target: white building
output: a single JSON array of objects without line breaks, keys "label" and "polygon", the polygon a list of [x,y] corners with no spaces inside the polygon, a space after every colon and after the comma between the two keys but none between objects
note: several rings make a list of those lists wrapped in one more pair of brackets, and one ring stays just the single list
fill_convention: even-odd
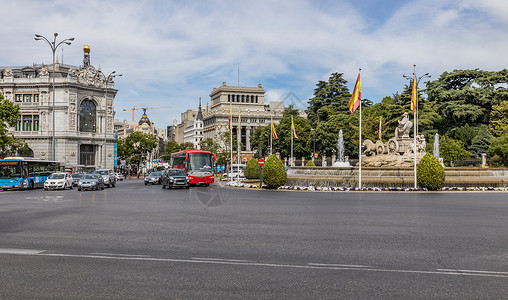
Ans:
[{"label": "white building", "polygon": [[[15,137],[24,139],[32,150],[34,157],[49,160],[57,160],[67,167],[76,170],[80,170],[96,168],[114,168],[114,145],[115,141],[113,124],[114,114],[114,99],[118,91],[114,87],[114,82],[111,76],[107,80],[103,72],[89,64],[90,60],[90,46],[84,46],[84,56],[83,65],[79,67],[59,64],[57,59],[54,65],[36,65],[25,67],[0,67],[0,91],[6,98],[20,106],[21,117],[16,127],[11,129]],[[53,77],[53,67],[55,71]]]},{"label": "white building", "polygon": [[195,118],[192,123],[188,121],[188,125],[184,128],[184,135],[183,142],[188,142],[193,144],[195,149],[201,149],[199,144],[203,138],[203,115],[201,105],[201,99],[200,97],[198,111]]}]

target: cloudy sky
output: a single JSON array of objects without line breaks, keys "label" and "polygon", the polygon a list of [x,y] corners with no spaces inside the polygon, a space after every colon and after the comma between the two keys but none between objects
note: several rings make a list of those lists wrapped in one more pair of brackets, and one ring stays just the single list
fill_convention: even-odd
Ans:
[{"label": "cloudy sky", "polygon": [[[148,115],[157,128],[164,128],[176,119],[180,122],[180,112],[197,107],[200,96],[205,107],[211,90],[225,82],[229,85],[254,86],[261,83],[266,91],[266,100],[282,100],[301,108],[305,106],[319,80],[327,80],[332,72],[343,72],[351,91],[360,67],[362,67],[362,96],[375,102],[402,90],[406,82],[402,75],[411,75],[415,63],[417,75],[429,72],[434,80],[443,72],[458,69],[500,70],[508,66],[508,0],[337,0],[323,1],[297,0],[265,1],[238,1],[100,0],[77,1],[59,0],[0,0],[2,15],[0,19],[0,66],[29,66],[35,63],[52,63],[51,48],[43,42],[34,40],[35,33],[51,38],[55,31],[63,38],[76,38],[72,45],[58,48],[59,61],[77,66],[82,64],[84,44],[91,46],[91,63],[108,74],[113,70],[124,75],[116,79],[115,88],[119,89],[115,102],[116,119],[132,119],[131,112],[122,110],[134,107],[170,107],[149,110]],[[141,111],[136,111],[136,120],[140,119]]]}]

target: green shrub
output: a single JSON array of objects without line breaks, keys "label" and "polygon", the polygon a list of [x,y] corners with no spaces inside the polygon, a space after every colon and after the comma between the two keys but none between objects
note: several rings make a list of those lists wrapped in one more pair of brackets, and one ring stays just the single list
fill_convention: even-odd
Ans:
[{"label": "green shrub", "polygon": [[317,166],[314,164],[312,160],[309,160],[306,164],[305,166],[315,166],[313,167]]},{"label": "green shrub", "polygon": [[445,179],[445,173],[444,169],[438,159],[431,154],[427,152],[418,164],[417,169],[417,181],[419,186],[426,189],[431,190],[437,190],[441,189],[444,185]]},{"label": "green shrub", "polygon": [[287,174],[283,162],[279,159],[273,154],[266,160],[266,162],[262,169],[262,179],[264,184],[270,188],[277,188],[286,184],[287,178]]},{"label": "green shrub", "polygon": [[246,179],[259,179],[259,167],[255,158],[251,158],[246,165],[244,171],[244,175]]}]

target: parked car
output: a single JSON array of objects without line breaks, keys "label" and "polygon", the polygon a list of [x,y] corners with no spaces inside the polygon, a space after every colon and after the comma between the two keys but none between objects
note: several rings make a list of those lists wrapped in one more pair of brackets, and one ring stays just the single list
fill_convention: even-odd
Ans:
[{"label": "parked car", "polygon": [[244,177],[244,171],[245,165],[241,164],[232,164],[230,172],[225,175],[225,177],[242,178]]},{"label": "parked car", "polygon": [[59,173],[54,173],[50,175],[46,181],[44,183],[44,188],[45,190],[58,189],[68,189],[66,188],[73,189],[72,184],[73,180],[71,175],[67,173],[63,173],[57,172]]},{"label": "parked car", "polygon": [[162,179],[162,187],[164,190],[167,186],[168,188],[175,187],[179,187],[183,188],[184,187],[188,189],[190,185],[188,176],[187,175],[184,170],[180,169],[167,169],[163,172]]},{"label": "parked car", "polygon": [[75,174],[71,174],[73,180],[72,185],[73,187],[78,186],[78,183],[81,178],[83,178],[84,173],[73,173]]},{"label": "parked car", "polygon": [[145,176],[144,183],[145,185],[152,184],[161,184],[161,181],[162,171],[153,171],[155,172],[151,172],[146,178]]},{"label": "parked car", "polygon": [[102,175],[94,173],[90,173],[92,174],[84,174],[82,178],[79,180],[78,187],[78,191],[89,190],[101,190],[105,189],[104,181]]},{"label": "parked car", "polygon": [[108,187],[108,188],[113,187],[115,187],[116,183],[116,177],[113,171],[109,169],[100,169],[96,170],[92,173],[99,174],[103,177],[104,183],[104,185]]},{"label": "parked car", "polygon": [[117,180],[123,181],[125,177],[123,174],[119,173],[115,173],[116,180],[119,181]]}]

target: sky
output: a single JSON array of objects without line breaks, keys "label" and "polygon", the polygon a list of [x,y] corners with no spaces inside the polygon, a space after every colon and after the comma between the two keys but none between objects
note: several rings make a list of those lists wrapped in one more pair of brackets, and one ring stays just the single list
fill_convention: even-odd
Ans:
[{"label": "sky", "polygon": [[[84,44],[91,47],[91,64],[108,74],[114,71],[123,76],[115,78],[115,88],[119,90],[115,100],[115,119],[132,121],[132,111],[122,111],[136,107],[159,107],[146,111],[156,128],[165,128],[176,120],[180,122],[180,114],[188,109],[196,109],[201,96],[203,107],[210,102],[210,91],[223,84],[255,87],[261,83],[266,91],[265,101],[282,101],[304,110],[319,80],[328,80],[331,73],[343,73],[351,92],[361,67],[362,98],[376,102],[403,90],[408,81],[401,75],[412,75],[415,64],[417,76],[428,72],[435,81],[443,72],[461,69],[502,70],[508,66],[508,1],[502,0],[325,0],[233,1],[107,0],[70,1],[66,0],[0,0],[2,15],[0,19],[0,66],[30,66],[36,63],[52,64],[52,51],[45,42],[34,40],[34,33],[51,38],[56,31],[61,39],[75,37],[71,46],[63,45],[56,50],[59,61],[74,66],[82,65]],[[135,110],[135,120],[140,120],[142,110]]]}]

